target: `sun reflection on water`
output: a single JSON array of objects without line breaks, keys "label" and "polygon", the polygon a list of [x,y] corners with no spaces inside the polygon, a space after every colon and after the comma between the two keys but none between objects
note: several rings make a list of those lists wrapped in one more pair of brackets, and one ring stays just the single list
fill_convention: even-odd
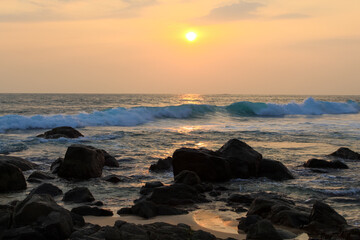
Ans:
[{"label": "sun reflection on water", "polygon": [[183,104],[199,104],[204,100],[203,97],[199,94],[184,94],[179,96],[180,100]]}]

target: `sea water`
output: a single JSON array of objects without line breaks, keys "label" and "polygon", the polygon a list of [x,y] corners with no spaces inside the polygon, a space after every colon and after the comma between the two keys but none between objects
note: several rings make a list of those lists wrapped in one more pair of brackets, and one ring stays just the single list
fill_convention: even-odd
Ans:
[{"label": "sea water", "polygon": [[[159,180],[168,184],[173,181],[172,172],[160,173],[149,172],[149,166],[158,159],[170,156],[177,149],[183,147],[217,149],[230,139],[236,138],[246,142],[266,158],[277,160],[285,164],[295,176],[294,180],[279,182],[263,179],[234,179],[224,185],[239,192],[246,193],[264,191],[284,194],[299,203],[311,205],[313,199],[324,200],[346,218],[349,224],[360,225],[360,162],[346,161],[349,169],[317,173],[302,167],[303,163],[310,158],[322,158],[341,147],[347,147],[360,153],[360,96],[317,96],[200,95],[194,94],[172,95],[121,94],[115,95],[74,94],[0,94],[0,154],[23,157],[38,164],[41,170],[49,172],[50,164],[59,157],[64,157],[67,147],[76,143],[89,145],[106,150],[120,162],[120,168],[104,168],[103,175],[117,174],[125,177],[123,182],[114,184],[98,179],[92,179],[88,181],[74,182],[57,178],[50,182],[61,188],[64,192],[76,186],[87,186],[97,200],[103,201],[106,207],[115,211],[123,207],[131,206],[133,200],[139,198],[139,189],[145,182]],[[47,140],[35,137],[45,131],[58,126],[71,126],[77,128],[85,137],[77,139],[67,139],[63,138]],[[29,183],[26,191],[8,194],[0,194],[0,205],[16,199],[23,199],[32,188],[36,187],[37,183]],[[25,176],[29,175],[32,171],[26,171]]]}]

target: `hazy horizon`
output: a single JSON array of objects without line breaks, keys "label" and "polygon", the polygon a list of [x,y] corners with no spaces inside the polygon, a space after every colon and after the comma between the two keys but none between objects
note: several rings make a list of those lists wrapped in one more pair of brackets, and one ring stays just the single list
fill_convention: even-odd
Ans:
[{"label": "hazy horizon", "polygon": [[[112,94],[183,94],[187,93],[212,94],[311,95],[360,95],[360,89],[360,28],[359,1],[351,0],[346,2],[321,0],[317,1],[253,0],[206,1],[178,0],[170,2],[159,0],[106,0],[102,1],[88,0],[2,0],[0,6],[0,93],[57,93]],[[186,41],[185,34],[190,31],[195,32],[198,36],[194,42]]]}]

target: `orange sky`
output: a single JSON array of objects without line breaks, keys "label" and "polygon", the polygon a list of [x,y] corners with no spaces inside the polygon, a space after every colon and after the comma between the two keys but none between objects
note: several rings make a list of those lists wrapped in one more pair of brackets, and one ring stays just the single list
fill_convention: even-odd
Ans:
[{"label": "orange sky", "polygon": [[[256,0],[252,1],[188,0],[45,0],[0,0],[0,92],[77,93],[228,93],[251,94],[360,94],[360,0],[341,1],[337,0]],[[185,40],[185,33],[191,30],[198,34],[197,40],[191,43]]]}]

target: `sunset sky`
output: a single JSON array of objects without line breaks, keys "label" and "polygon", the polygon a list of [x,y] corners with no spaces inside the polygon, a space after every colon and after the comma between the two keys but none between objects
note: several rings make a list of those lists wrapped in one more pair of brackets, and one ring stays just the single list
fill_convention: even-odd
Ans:
[{"label": "sunset sky", "polygon": [[[276,94],[360,94],[360,0],[354,0],[246,0],[166,0],[0,0],[0,92],[73,93],[202,93]],[[190,31],[197,33],[197,39],[191,43],[184,36]]]}]

